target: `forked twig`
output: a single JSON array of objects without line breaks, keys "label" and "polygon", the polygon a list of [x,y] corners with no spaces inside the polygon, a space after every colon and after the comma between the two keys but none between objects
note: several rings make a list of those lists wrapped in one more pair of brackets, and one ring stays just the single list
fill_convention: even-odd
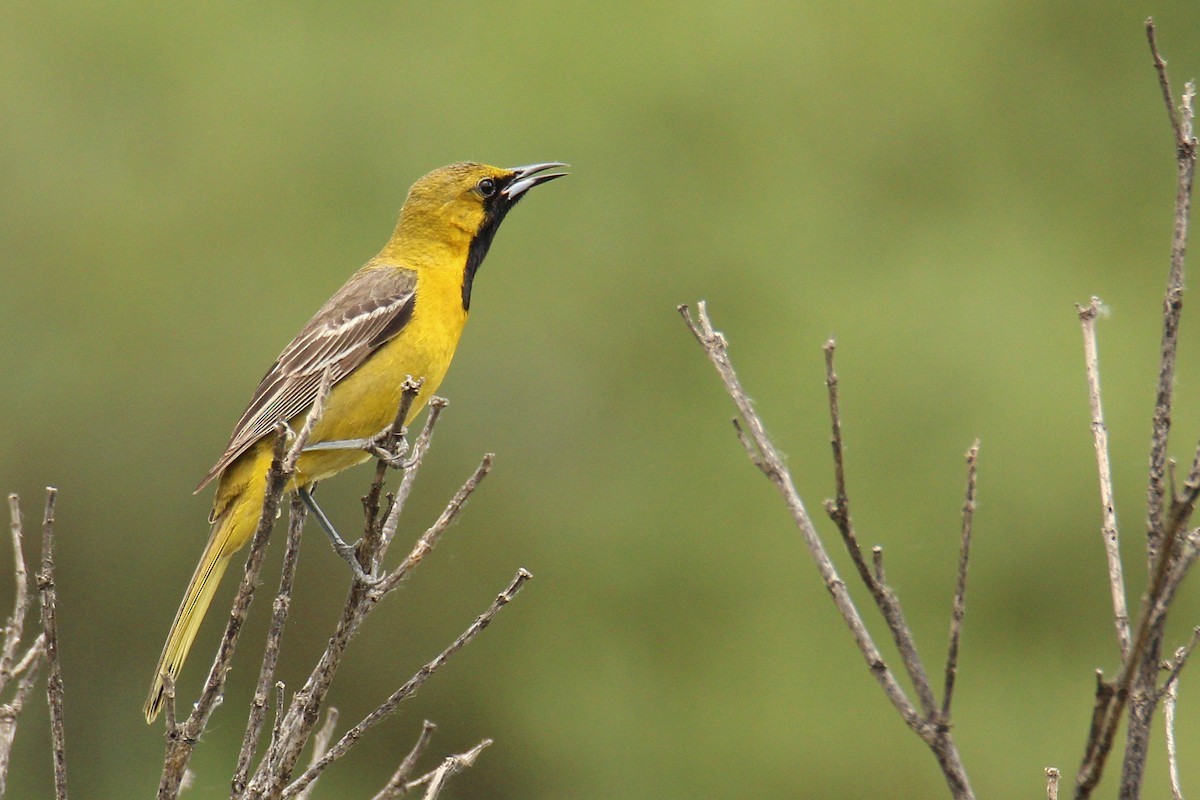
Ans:
[{"label": "forked twig", "polygon": [[408,791],[406,785],[417,761],[425,750],[436,728],[435,724],[427,720],[423,722],[422,730],[413,746],[388,781],[371,800],[397,800]]},{"label": "forked twig", "polygon": [[[865,583],[870,586],[894,640],[901,646],[902,656],[926,707],[924,716],[915,708],[885,662],[850,597],[809,517],[784,461],[766,433],[765,428],[729,361],[726,338],[714,329],[703,301],[699,302],[694,317],[686,304],[678,307],[680,315],[709,358],[739,412],[742,424],[734,424],[753,462],[779,490],[835,604],[878,683],[911,730],[925,742],[938,761],[953,797],[961,799],[974,797],[947,720],[943,719],[929,692],[920,688],[922,681],[928,688],[928,679],[917,657],[911,634],[893,595],[882,582],[881,554],[874,554],[875,572],[867,566],[850,525],[844,489],[844,472],[838,472],[839,498],[830,503],[830,511]],[[840,428],[836,400],[836,376],[832,368],[832,347],[827,345],[827,381],[830,385],[835,464],[840,460]],[[903,652],[911,644],[911,653]]]},{"label": "forked twig", "polygon": [[497,613],[512,600],[532,575],[522,567],[518,572],[508,587],[499,594],[488,608],[461,634],[444,650],[419,670],[415,675],[339,739],[321,759],[317,761],[284,790],[282,798],[293,797],[319,776],[324,769],[347,753],[361,738],[366,732],[395,711],[399,704],[416,693],[429,677],[437,671],[447,660],[471,641],[488,626]]}]

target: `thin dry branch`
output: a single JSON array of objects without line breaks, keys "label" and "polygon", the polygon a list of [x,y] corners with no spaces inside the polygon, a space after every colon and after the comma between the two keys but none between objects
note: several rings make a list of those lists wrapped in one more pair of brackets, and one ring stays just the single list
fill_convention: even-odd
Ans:
[{"label": "thin dry branch", "polygon": [[1173,667],[1181,667],[1187,655],[1184,648],[1180,648],[1176,652],[1172,665],[1173,673],[1168,679],[1164,689],[1164,696],[1163,700],[1165,735],[1169,776],[1173,800],[1183,800],[1178,764],[1178,756],[1175,735],[1175,714],[1178,697],[1178,670]]},{"label": "thin dry branch", "polygon": [[[754,463],[779,490],[835,604],[874,676],[888,698],[908,725],[929,747],[939,764],[954,798],[975,798],[947,721],[940,719],[936,707],[931,704],[927,717],[920,715],[898,683],[881,655],[838,574],[806,510],[783,459],[765,432],[765,428],[749,397],[742,387],[728,356],[726,339],[711,324],[705,304],[700,301],[694,318],[687,305],[680,305],[678,310],[688,328],[704,350],[739,412],[743,424],[735,426]],[[911,631],[895,630],[903,618],[884,614],[895,641],[911,641]],[[876,577],[863,561],[859,570],[868,586],[877,585]],[[917,673],[927,682],[922,668]],[[841,436],[835,426],[835,435]]]},{"label": "thin dry branch", "polygon": [[9,702],[0,705],[0,798],[5,795],[12,746],[15,737],[17,722],[24,708],[24,704],[32,690],[39,673],[39,667],[43,660],[44,653],[43,638],[39,636],[29,651],[32,658],[29,667],[20,673],[13,697]]},{"label": "thin dry branch", "polygon": [[851,516],[845,476],[842,430],[838,392],[839,381],[834,362],[836,343],[831,339],[824,344],[826,376],[831,422],[831,443],[833,454],[835,481],[835,499],[825,501],[826,512],[835,523],[861,579],[870,592],[900,653],[905,670],[916,691],[925,719],[932,720],[938,708],[929,679],[920,658],[911,629],[903,612],[899,598],[892,589],[871,571],[861,550]]},{"label": "thin dry branch", "polygon": [[389,780],[371,800],[397,800],[407,792],[406,784],[410,775],[415,767],[417,761],[424,752],[436,729],[436,725],[427,720],[423,722],[422,730],[413,746],[403,759]]},{"label": "thin dry branch", "polygon": [[0,691],[4,690],[13,675],[13,665],[23,634],[25,617],[27,613],[29,584],[22,546],[23,533],[19,497],[11,493],[8,497],[10,514],[10,528],[13,551],[14,599],[13,610],[5,626],[3,646],[0,656]]},{"label": "thin dry branch", "polygon": [[42,566],[37,578],[41,603],[44,643],[47,665],[47,698],[50,720],[53,769],[56,800],[66,800],[67,792],[64,710],[64,686],[58,648],[57,619],[57,597],[55,583],[54,532],[57,488],[47,486],[42,528]]},{"label": "thin dry branch", "polygon": [[980,443],[977,439],[966,454],[967,470],[967,484],[963,508],[959,558],[951,620],[947,658],[944,671],[945,675],[941,718],[949,722],[953,693],[957,676],[958,654],[966,608],[965,600],[973,519],[976,508],[977,465]]},{"label": "thin dry branch", "polygon": [[274,680],[284,628],[290,611],[293,586],[298,562],[300,542],[305,518],[305,506],[297,495],[293,495],[290,508],[289,525],[279,589],[272,607],[272,617],[258,679],[252,700],[243,742],[231,787],[231,798],[235,798],[244,791],[265,718],[270,688]]},{"label": "thin dry branch", "polygon": [[457,652],[467,645],[487,627],[499,611],[513,599],[523,586],[533,575],[521,567],[507,588],[502,591],[482,614],[441,653],[425,665],[403,685],[339,739],[320,760],[316,762],[284,790],[282,797],[287,798],[294,796],[318,776],[332,763],[345,755],[361,738],[366,732],[395,711],[399,704],[415,694],[423,684]]},{"label": "thin dry branch", "polygon": [[381,454],[376,464],[375,474],[368,493],[362,498],[365,519],[364,534],[357,548],[359,560],[365,570],[374,575],[383,556],[381,551],[383,520],[380,516],[380,501],[388,468],[402,466],[398,462],[404,453],[406,445],[404,424],[423,383],[408,376],[401,387],[401,400],[393,422],[380,445]]},{"label": "thin dry branch", "polygon": [[429,400],[425,424],[410,450],[410,457],[404,468],[404,472],[381,530],[381,539],[378,549],[377,558],[382,560],[395,537],[398,527],[400,513],[405,506],[424,458],[431,446],[436,423],[449,403],[446,399],[435,396]]},{"label": "thin dry branch", "polygon": [[[428,787],[422,800],[436,800],[445,786],[449,778],[466,768],[473,766],[481,752],[494,742],[490,739],[485,739],[469,751],[448,757],[438,768],[428,775]],[[413,782],[414,787],[426,781],[425,777]]]},{"label": "thin dry branch", "polygon": [[[318,729],[313,737],[313,747],[310,762],[310,766],[323,758],[327,751],[334,734],[339,716],[338,710],[334,707],[327,709],[325,723]],[[309,800],[316,788],[319,779],[314,779],[306,788],[296,795],[296,800]]]},{"label": "thin dry branch", "polygon": [[[31,645],[21,653],[25,617],[28,611],[29,583],[22,545],[23,532],[19,499],[15,493],[8,496],[11,521],[10,526],[13,549],[14,603],[12,615],[5,624],[3,645],[0,651],[0,692],[4,692],[15,677],[17,682],[10,701],[0,704],[0,798],[5,795],[12,748],[19,719],[45,660],[46,644],[46,632],[40,633]],[[53,514],[52,495],[48,499],[51,519]]]},{"label": "thin dry branch", "polygon": [[1119,541],[1107,427],[1104,421],[1100,384],[1096,324],[1097,317],[1102,313],[1103,305],[1098,297],[1092,297],[1089,306],[1076,306],[1082,327],[1092,432],[1097,463],[1102,507],[1102,533],[1108,568],[1114,619],[1121,659],[1128,660],[1131,645],[1128,613]]},{"label": "thin dry branch", "polygon": [[[1163,303],[1163,328],[1160,349],[1160,363],[1152,425],[1147,494],[1147,561],[1150,577],[1129,651],[1114,682],[1098,681],[1095,703],[1084,754],[1075,783],[1075,800],[1089,798],[1099,781],[1121,720],[1127,718],[1126,741],[1119,793],[1121,800],[1132,800],[1140,795],[1153,717],[1160,695],[1157,685],[1163,633],[1170,604],[1195,555],[1188,553],[1192,537],[1186,532],[1197,494],[1188,487],[1180,497],[1168,483],[1169,467],[1168,449],[1179,329],[1184,293],[1184,266],[1197,147],[1193,129],[1193,83],[1186,86],[1178,112],[1174,106],[1164,60],[1159,52],[1153,20],[1146,20],[1147,38],[1172,127],[1177,167],[1176,202],[1169,275]],[[1190,483],[1196,475],[1200,462],[1194,461]]]}]

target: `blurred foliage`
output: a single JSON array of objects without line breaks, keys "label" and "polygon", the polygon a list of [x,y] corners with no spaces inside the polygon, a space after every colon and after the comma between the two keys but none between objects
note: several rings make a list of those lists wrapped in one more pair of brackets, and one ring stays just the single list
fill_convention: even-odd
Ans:
[{"label": "blurred foliage", "polygon": [[[1150,7],[1113,3],[744,3],[636,4],[2,3],[0,17],[0,490],[18,492],[35,520],[44,484],[60,486],[60,617],[72,783],[85,797],[148,797],[156,783],[162,741],[139,712],[160,643],[206,533],[207,496],[191,497],[264,368],[315,308],[386,239],[409,182],[450,160],[571,161],[574,176],[537,192],[508,220],[478,281],[472,320],[443,393],[452,399],[407,519],[410,534],[432,517],[485,450],[499,453],[497,470],[408,589],[367,627],[334,692],[345,721],[355,720],[446,643],[525,565],[537,578],[486,634],[324,781],[322,796],[364,796],[384,781],[427,717],[441,725],[431,753],[497,740],[446,796],[504,798],[944,797],[941,774],[875,688],[769,485],[749,466],[727,423],[732,409],[673,306],[705,297],[812,510],[831,489],[820,343],[837,335],[854,515],[867,543],[879,542],[930,664],[944,652],[967,445],[981,437],[980,499],[956,717],[963,756],[980,796],[1038,796],[1047,764],[1072,774],[1081,754],[1096,667],[1116,668],[1075,303],[1099,294],[1114,312],[1101,326],[1101,358],[1132,597],[1140,591],[1142,492],[1174,186],[1170,135],[1141,28],[1154,12],[1177,85],[1200,71],[1200,6],[1175,0]],[[304,553],[282,676],[294,688],[341,606],[346,571],[317,536]],[[225,792],[257,663],[247,648],[196,762],[198,798]],[[21,723],[12,797],[48,796],[50,777],[43,711]],[[1183,459],[1200,433],[1196,388],[1200,345],[1187,309],[1174,452]],[[368,474],[357,470],[323,487],[328,510],[352,529]],[[1180,751],[1200,753],[1200,677],[1182,682]],[[1197,621],[1200,604],[1188,590],[1173,617],[1172,643]],[[184,680],[194,690],[218,623],[212,614]],[[1161,746],[1151,760],[1148,797],[1167,793]],[[1185,755],[1184,786],[1200,784],[1200,762]],[[249,642],[262,633],[265,604],[255,614]]]}]

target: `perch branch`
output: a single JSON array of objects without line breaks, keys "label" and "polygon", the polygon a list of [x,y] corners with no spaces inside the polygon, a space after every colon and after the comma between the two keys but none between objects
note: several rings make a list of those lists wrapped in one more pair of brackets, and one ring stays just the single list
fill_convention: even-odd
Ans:
[{"label": "perch branch", "polygon": [[533,576],[522,567],[507,588],[499,594],[488,608],[440,654],[424,666],[402,686],[352,728],[317,761],[295,780],[283,793],[284,798],[292,797],[302,790],[333,762],[342,757],[356,744],[366,732],[395,711],[401,702],[414,695],[424,683],[456,653],[468,644],[489,625],[498,612],[513,599],[523,586]]},{"label": "perch branch", "polygon": [[272,609],[272,616],[263,657],[234,777],[231,783],[231,797],[236,798],[244,791],[265,718],[270,688],[274,680],[284,628],[290,611],[293,588],[306,509],[299,497],[294,494],[291,501],[288,531],[279,588]]}]

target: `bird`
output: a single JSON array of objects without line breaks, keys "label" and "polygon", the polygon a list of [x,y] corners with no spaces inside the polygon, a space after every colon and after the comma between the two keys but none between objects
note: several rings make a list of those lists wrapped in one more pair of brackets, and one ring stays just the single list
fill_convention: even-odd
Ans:
[{"label": "bird", "polygon": [[262,512],[276,424],[283,422],[298,431],[325,381],[329,385],[323,413],[313,429],[287,488],[311,503],[310,486],[372,456],[368,449],[336,446],[350,440],[370,440],[393,424],[406,378],[422,380],[404,423],[409,425],[439,386],[446,373],[468,316],[476,274],[506,213],[532,188],[567,174],[547,171],[569,166],[560,162],[542,162],[514,168],[499,168],[475,162],[460,162],[436,169],[412,184],[393,232],[383,249],[359,269],[313,316],[268,369],[232,433],[227,448],[197,487],[196,493],[215,481],[217,485],[210,517],[211,534],[175,616],[156,668],[144,712],[148,724],[156,719],[165,701],[164,678],[177,679],[219,582],[232,556],[252,539]]}]

